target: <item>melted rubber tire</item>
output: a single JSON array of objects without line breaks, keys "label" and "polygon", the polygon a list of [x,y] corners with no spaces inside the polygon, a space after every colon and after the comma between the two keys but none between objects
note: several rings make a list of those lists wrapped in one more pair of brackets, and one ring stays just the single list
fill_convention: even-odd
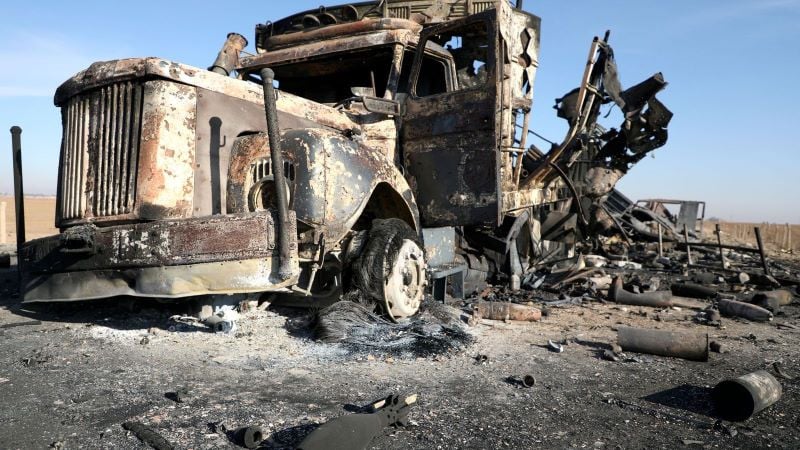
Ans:
[{"label": "melted rubber tire", "polygon": [[382,307],[384,313],[392,320],[396,320],[388,310],[385,305],[384,283],[399,252],[405,241],[409,240],[418,245],[420,249],[424,248],[418,236],[407,223],[399,219],[375,219],[370,230],[368,240],[360,256],[354,262],[352,268],[353,286],[361,291],[363,296],[372,303],[376,303]]}]

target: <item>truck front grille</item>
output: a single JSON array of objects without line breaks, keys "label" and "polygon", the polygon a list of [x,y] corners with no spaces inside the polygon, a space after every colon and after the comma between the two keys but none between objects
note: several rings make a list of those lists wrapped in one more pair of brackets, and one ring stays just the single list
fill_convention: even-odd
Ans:
[{"label": "truck front grille", "polygon": [[73,97],[62,110],[63,132],[59,187],[59,219],[64,220],[122,215],[132,212],[134,204],[143,97],[143,85],[131,82],[121,82],[102,87],[91,92]]}]

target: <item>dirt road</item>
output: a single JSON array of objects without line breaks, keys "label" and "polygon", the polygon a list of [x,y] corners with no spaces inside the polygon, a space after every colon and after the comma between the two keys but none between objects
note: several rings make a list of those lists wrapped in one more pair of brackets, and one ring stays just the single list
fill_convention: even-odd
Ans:
[{"label": "dirt road", "polygon": [[[252,424],[264,425],[270,438],[260,448],[290,448],[319,424],[391,393],[419,393],[420,403],[411,413],[412,425],[375,440],[373,448],[443,448],[677,448],[685,446],[712,448],[800,448],[800,382],[781,379],[784,390],[782,401],[745,423],[716,425],[709,401],[709,390],[718,381],[768,367],[774,361],[782,361],[787,372],[800,376],[800,306],[791,305],[771,323],[759,324],[724,319],[721,329],[693,323],[691,311],[665,311],[593,302],[569,308],[555,308],[541,323],[523,324],[485,321],[470,329],[478,341],[465,351],[422,359],[393,357],[367,352],[349,354],[337,345],[313,343],[306,334],[286,331],[286,321],[304,313],[291,310],[248,312],[233,337],[181,327],[171,332],[169,316],[176,312],[155,304],[133,310],[119,301],[54,306],[22,307],[14,297],[14,272],[4,271],[0,283],[0,325],[40,320],[39,324],[0,329],[0,448],[148,448],[120,426],[125,421],[139,419],[181,449],[237,448],[225,431]],[[723,354],[713,354],[706,363],[632,354],[618,363],[602,359],[603,352],[615,338],[614,327],[621,324],[675,330],[706,332],[723,345]],[[507,378],[533,373],[536,385],[526,390]],[[547,349],[547,340],[567,340],[564,353],[555,353]],[[170,393],[186,389],[179,404]],[[488,357],[485,363],[475,361],[479,353]]]}]

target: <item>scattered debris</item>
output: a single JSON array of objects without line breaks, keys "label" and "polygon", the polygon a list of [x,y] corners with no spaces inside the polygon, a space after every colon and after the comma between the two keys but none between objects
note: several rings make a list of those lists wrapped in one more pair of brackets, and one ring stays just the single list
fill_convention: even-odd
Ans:
[{"label": "scattered debris", "polygon": [[533,322],[541,320],[542,314],[541,310],[535,307],[504,302],[479,302],[475,307],[474,314],[478,317],[491,320],[516,321],[524,321]]},{"label": "scattered debris", "polygon": [[725,420],[736,421],[742,421],[746,420],[755,414],[777,402],[782,394],[782,388],[780,384],[769,372],[762,370],[732,379],[724,380],[715,386],[713,393],[716,413]]},{"label": "scattered debris", "polygon": [[791,381],[795,379],[795,377],[789,375],[784,372],[782,364],[777,361],[772,363],[772,367],[776,374],[780,377],[786,380]]},{"label": "scattered debris", "polygon": [[236,434],[239,441],[243,446],[249,449],[255,449],[264,441],[265,437],[264,430],[259,426],[247,426],[236,431]]},{"label": "scattered debris", "polygon": [[408,416],[410,409],[417,401],[417,395],[400,396],[392,395],[371,405],[371,412],[366,414],[352,414],[333,419],[325,423],[311,433],[297,446],[297,450],[360,449],[366,449],[374,438],[381,435],[387,427],[404,427],[408,425]]},{"label": "scattered debris", "polygon": [[122,424],[122,428],[131,432],[141,441],[156,450],[173,450],[176,448],[161,435],[149,427],[140,422],[134,421],[130,421]]},{"label": "scattered debris", "polygon": [[173,401],[177,403],[183,403],[188,400],[190,391],[187,387],[180,387],[174,391],[165,393],[166,398]]},{"label": "scattered debris", "polygon": [[203,321],[205,324],[211,328],[214,332],[218,333],[233,334],[236,330],[236,322],[239,318],[238,313],[233,309],[229,307],[221,309]]},{"label": "scattered debris", "polygon": [[703,334],[645,329],[621,326],[618,330],[618,336],[619,344],[623,350],[669,357],[676,357],[698,361],[708,361],[708,334]]},{"label": "scattered debris", "polygon": [[529,374],[527,374],[522,377],[521,381],[523,386],[527,388],[530,388],[534,386],[536,382],[536,380],[534,376]]},{"label": "scattered debris", "polygon": [[718,302],[718,306],[721,313],[726,316],[733,317],[739,317],[754,321],[771,321],[774,315],[769,311],[759,306],[734,300],[720,299]]},{"label": "scattered debris", "polygon": [[564,350],[564,346],[551,340],[548,340],[548,349],[553,352],[558,353],[562,353]]}]

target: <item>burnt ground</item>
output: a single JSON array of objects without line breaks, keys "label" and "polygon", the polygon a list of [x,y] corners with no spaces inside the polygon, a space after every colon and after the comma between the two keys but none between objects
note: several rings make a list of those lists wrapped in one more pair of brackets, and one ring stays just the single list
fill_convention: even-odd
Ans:
[{"label": "burnt ground", "polygon": [[[409,428],[392,431],[372,442],[375,448],[659,448],[694,447],[717,448],[800,448],[800,381],[781,379],[784,391],[781,401],[745,423],[716,423],[708,392],[720,380],[767,368],[779,360],[788,374],[800,376],[800,306],[796,301],[770,324],[723,319],[721,328],[697,324],[692,310],[665,310],[592,302],[566,308],[553,308],[540,323],[508,323],[484,320],[469,329],[477,341],[465,350],[422,358],[383,355],[367,351],[352,353],[336,344],[316,344],[302,328],[287,332],[286,321],[302,322],[304,313],[293,310],[256,310],[244,314],[235,335],[219,335],[168,320],[174,312],[152,302],[134,306],[118,301],[48,306],[21,306],[15,296],[15,272],[0,270],[0,326],[38,320],[42,323],[0,329],[0,448],[149,448],[120,425],[132,419],[147,424],[180,449],[237,448],[229,431],[252,423],[265,427],[269,438],[260,448],[290,448],[317,425],[392,393],[419,393]],[[723,354],[712,353],[708,363],[630,353],[617,363],[603,359],[603,353],[616,338],[614,327],[621,324],[662,329],[706,332],[723,346]],[[519,386],[513,378],[532,373],[537,383],[530,389]],[[547,340],[567,341],[562,354],[547,349]],[[476,355],[487,355],[485,363],[478,363]]]}]

